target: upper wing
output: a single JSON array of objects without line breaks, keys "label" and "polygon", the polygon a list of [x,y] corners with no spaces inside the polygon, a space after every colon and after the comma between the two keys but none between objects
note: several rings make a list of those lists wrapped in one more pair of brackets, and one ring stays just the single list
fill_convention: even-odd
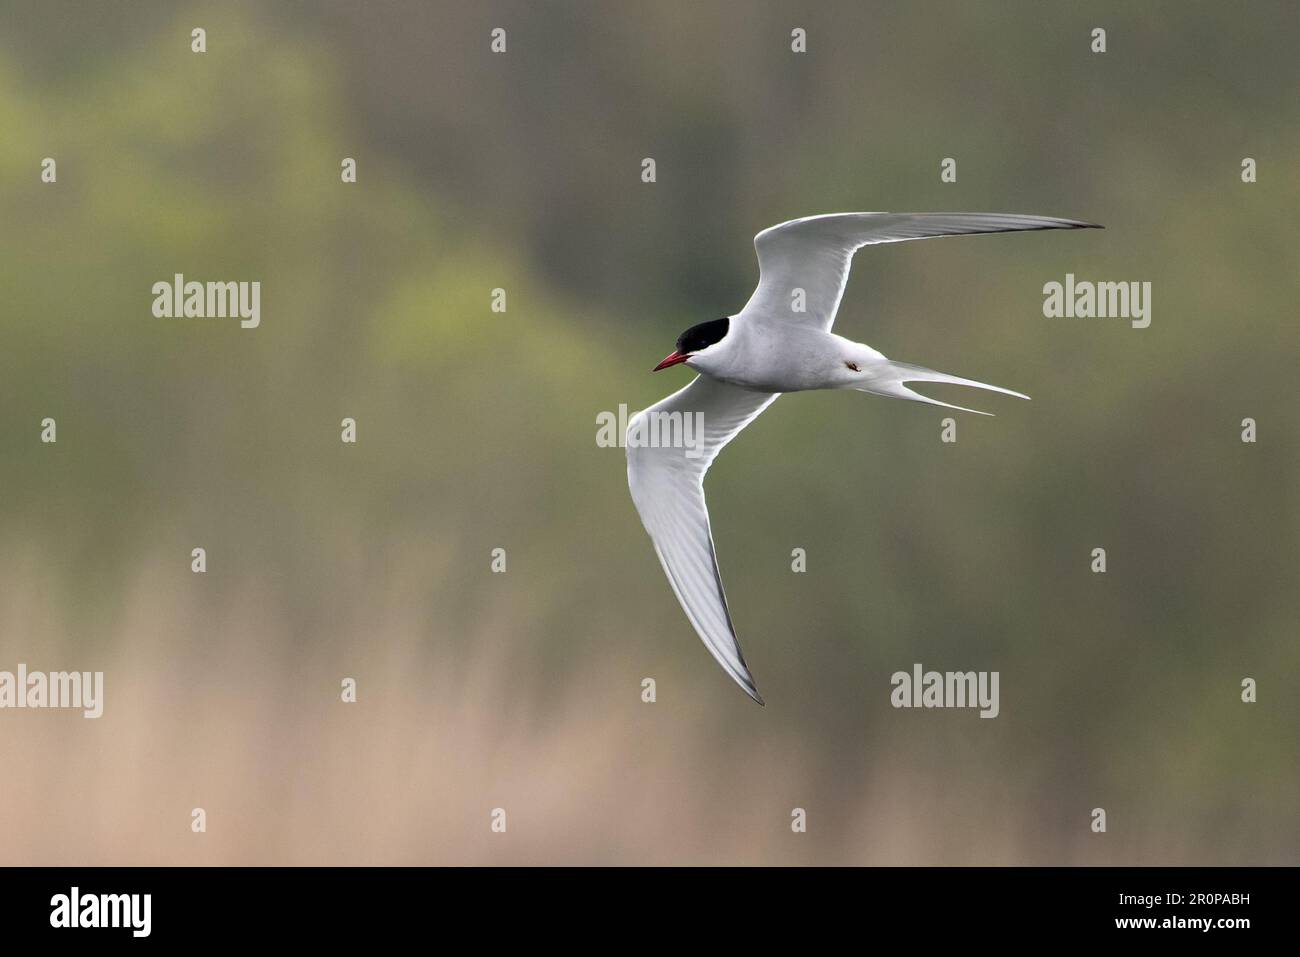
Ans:
[{"label": "upper wing", "polygon": [[[776,398],[776,394],[748,391],[701,375],[684,388],[638,414],[629,423],[627,441],[628,479],[632,498],[676,596],[695,629],[716,660],[751,697],[763,704],[746,664],[732,625],[716,559],[703,488],[703,478],[719,450]],[[646,445],[656,434],[661,441],[657,447]],[[690,439],[689,444],[671,441],[674,437]]]},{"label": "upper wing", "polygon": [[[754,240],[760,267],[760,282],[742,313],[785,318],[830,330],[846,283],[853,254],[861,246],[951,235],[1064,228],[1095,228],[1094,224],[1028,215],[971,213],[890,213],[878,212],[819,215],[798,219],[770,227],[757,234]],[[794,311],[792,293],[797,287],[805,291],[805,312]]]}]

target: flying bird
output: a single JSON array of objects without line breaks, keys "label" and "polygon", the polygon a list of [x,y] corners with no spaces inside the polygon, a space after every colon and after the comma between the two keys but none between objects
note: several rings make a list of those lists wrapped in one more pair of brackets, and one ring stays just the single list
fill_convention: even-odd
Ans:
[{"label": "flying bird", "polygon": [[[873,213],[822,214],[793,220],[762,230],[754,239],[760,270],[758,286],[740,313],[694,325],[681,334],[674,349],[653,371],[683,364],[700,373],[690,384],[629,419],[626,445],[630,493],[676,597],[703,642],[724,670],[760,705],[764,703],[743,656],[731,618],[716,558],[702,481],[718,452],[782,393],[821,389],[847,389],[976,412],[924,396],[907,387],[914,382],[956,384],[1029,399],[1011,390],[888,359],[879,351],[831,332],[855,252],[863,246],[954,235],[1056,229],[1099,228],[1095,224],[1029,215],[969,213]],[[652,423],[670,421],[674,414],[703,424],[692,444],[645,444]]]}]

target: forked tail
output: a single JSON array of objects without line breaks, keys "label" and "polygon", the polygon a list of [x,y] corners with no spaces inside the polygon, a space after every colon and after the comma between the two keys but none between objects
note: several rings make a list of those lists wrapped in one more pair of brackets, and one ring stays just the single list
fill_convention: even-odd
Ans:
[{"label": "forked tail", "polygon": [[1029,396],[1001,387],[939,372],[919,366],[890,360],[875,364],[870,381],[866,384],[854,386],[858,391],[922,402],[953,409],[985,415],[993,414],[948,403],[927,397],[907,387],[906,382],[927,382],[957,385],[990,391],[1028,400]]}]

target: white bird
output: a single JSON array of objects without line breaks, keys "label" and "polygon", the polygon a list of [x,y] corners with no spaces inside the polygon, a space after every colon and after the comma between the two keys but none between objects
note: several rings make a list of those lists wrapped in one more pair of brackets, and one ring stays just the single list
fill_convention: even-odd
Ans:
[{"label": "white bird", "polygon": [[[626,440],[630,493],[672,588],[692,625],[716,660],[757,703],[763,704],[736,637],[718,568],[702,481],[718,452],[782,393],[818,389],[849,389],[971,411],[915,393],[905,383],[926,382],[963,385],[1027,399],[1025,394],[889,359],[875,349],[830,332],[856,251],[862,246],[952,235],[1051,229],[1096,228],[1095,224],[1028,215],[968,213],[874,213],[819,214],[763,229],[754,240],[760,268],[759,284],[740,313],[692,326],[678,338],[675,350],[655,367],[654,372],[681,363],[701,373],[690,384],[630,419]],[[664,443],[661,436],[675,428],[678,441]],[[702,422],[702,435],[691,435],[693,422]]]}]

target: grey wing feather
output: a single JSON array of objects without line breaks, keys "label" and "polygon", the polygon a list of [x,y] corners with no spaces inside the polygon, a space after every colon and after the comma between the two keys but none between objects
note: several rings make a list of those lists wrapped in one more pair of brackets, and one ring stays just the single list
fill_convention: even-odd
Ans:
[{"label": "grey wing feather", "polygon": [[[776,394],[753,392],[701,376],[679,391],[634,416],[629,423],[627,447],[628,479],[632,498],[676,597],[702,641],[721,666],[756,702],[763,703],[742,653],[730,615],[717,562],[702,480],[719,451],[776,398]],[[654,448],[641,443],[649,440],[652,426],[685,422],[686,415],[703,424],[694,449],[662,444]]]},{"label": "grey wing feather", "polygon": [[[848,277],[852,257],[861,246],[946,236],[1051,229],[1099,228],[1092,224],[1065,219],[1015,214],[967,213],[900,213],[870,212],[831,214],[801,218],[773,226],[758,233],[754,241],[760,267],[760,282],[740,316],[754,315],[785,318],[827,330],[831,329]],[[792,307],[795,289],[804,290],[802,313]]]}]

